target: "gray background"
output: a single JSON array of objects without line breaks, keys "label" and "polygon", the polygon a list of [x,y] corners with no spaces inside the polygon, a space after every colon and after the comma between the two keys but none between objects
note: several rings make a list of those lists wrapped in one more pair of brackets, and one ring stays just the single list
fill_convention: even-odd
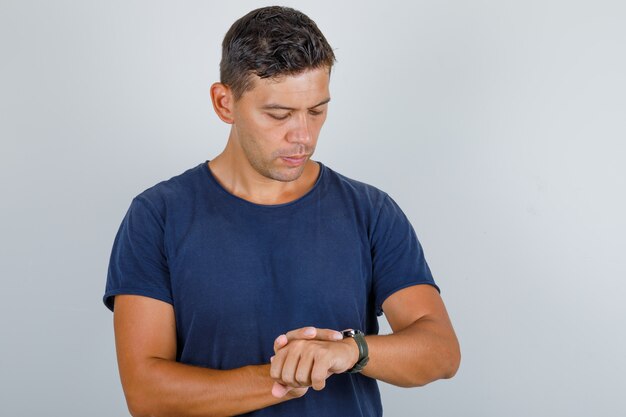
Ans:
[{"label": "gray background", "polygon": [[[413,390],[380,384],[387,416],[626,416],[623,379],[626,369],[625,305],[626,121],[626,7],[620,1],[491,1],[284,2],[309,14],[326,34],[339,60],[332,77],[330,113],[315,158],[345,175],[376,185],[396,199],[411,220],[423,244],[462,345],[463,361],[456,378]],[[2,295],[0,306],[0,416],[119,416],[127,414],[116,366],[111,314],[101,302],[113,237],[132,198],[147,187],[217,155],[225,144],[228,128],[216,118],[209,103],[209,85],[217,79],[221,40],[232,21],[263,2],[166,1],[0,1],[0,186],[0,267]]]}]

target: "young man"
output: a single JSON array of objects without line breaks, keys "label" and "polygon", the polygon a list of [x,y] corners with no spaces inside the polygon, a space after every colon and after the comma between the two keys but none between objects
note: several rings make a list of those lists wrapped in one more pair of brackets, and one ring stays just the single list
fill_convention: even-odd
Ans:
[{"label": "young man", "polygon": [[[348,178],[311,159],[330,102],[329,79],[335,55],[315,23],[297,10],[279,7],[256,9],[234,23],[224,38],[220,82],[212,85],[211,96],[216,114],[232,128],[223,153],[135,196],[116,236],[111,257],[104,301],[113,312],[120,375],[130,412],[135,416],[223,416],[244,414],[258,416],[379,416],[383,414],[376,379],[404,387],[418,386],[455,375],[460,359],[458,342],[416,236],[405,215],[387,193]],[[392,335],[378,335],[377,317],[384,312],[392,328]]]}]

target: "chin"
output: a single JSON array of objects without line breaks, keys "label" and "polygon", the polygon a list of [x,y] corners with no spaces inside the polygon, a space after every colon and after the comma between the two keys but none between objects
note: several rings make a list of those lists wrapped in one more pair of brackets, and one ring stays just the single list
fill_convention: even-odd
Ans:
[{"label": "chin", "polygon": [[291,182],[296,180],[300,178],[304,171],[304,164],[302,167],[292,168],[284,168],[273,170],[269,173],[269,178],[279,181],[284,182]]}]

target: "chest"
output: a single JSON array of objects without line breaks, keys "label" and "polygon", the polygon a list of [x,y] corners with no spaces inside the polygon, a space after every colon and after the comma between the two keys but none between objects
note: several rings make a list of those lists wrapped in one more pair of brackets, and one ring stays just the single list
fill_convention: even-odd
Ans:
[{"label": "chest", "polygon": [[199,219],[177,243],[176,257],[171,263],[172,290],[180,331],[190,330],[194,322],[202,322],[203,331],[215,334],[225,334],[227,329],[236,328],[254,334],[269,333],[273,335],[307,325],[339,329],[360,326],[365,321],[371,289],[371,256],[366,232],[350,214],[342,212],[324,215],[305,214],[272,218],[244,219],[221,213]]}]

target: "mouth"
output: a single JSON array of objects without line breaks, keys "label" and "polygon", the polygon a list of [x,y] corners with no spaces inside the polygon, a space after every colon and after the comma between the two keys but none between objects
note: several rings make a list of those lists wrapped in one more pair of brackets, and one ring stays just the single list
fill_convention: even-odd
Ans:
[{"label": "mouth", "polygon": [[292,156],[283,156],[280,158],[288,164],[288,165],[295,166],[301,165],[307,158],[309,156],[305,155],[296,155]]}]

